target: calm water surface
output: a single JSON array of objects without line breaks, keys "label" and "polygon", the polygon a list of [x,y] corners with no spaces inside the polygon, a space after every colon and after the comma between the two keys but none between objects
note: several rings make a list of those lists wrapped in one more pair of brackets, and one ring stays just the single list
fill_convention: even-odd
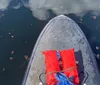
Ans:
[{"label": "calm water surface", "polygon": [[[5,12],[3,17],[0,20],[0,85],[21,85],[22,80],[25,73],[25,72],[28,62],[25,62],[30,56],[32,52],[32,50],[36,41],[36,40],[38,37],[43,28],[49,20],[41,21],[33,17],[31,11],[30,11],[26,8],[22,7],[17,10],[14,9],[10,9]],[[94,53],[96,54],[100,54],[100,50],[97,50],[96,47],[96,45],[98,49],[100,46],[100,19],[99,15],[98,17],[91,14],[91,12],[89,12],[82,17],[83,18],[77,17],[75,16],[77,15],[72,14],[66,15],[68,16],[74,20],[75,20],[76,24],[77,22],[85,34],[92,48]],[[100,62],[99,57],[98,58],[96,57],[98,63],[98,67]],[[52,19],[55,15],[51,13],[51,17]]]}]

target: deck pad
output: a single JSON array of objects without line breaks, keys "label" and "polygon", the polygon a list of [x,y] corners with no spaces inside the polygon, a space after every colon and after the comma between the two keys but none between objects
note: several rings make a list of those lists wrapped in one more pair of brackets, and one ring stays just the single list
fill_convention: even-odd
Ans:
[{"label": "deck pad", "polygon": [[[100,77],[96,63],[96,61],[89,44],[84,34],[79,26],[71,19],[66,16],[62,15],[60,15],[49,21],[49,22],[44,28],[41,33],[36,43],[31,56],[30,61],[28,65],[27,69],[22,85],[39,85],[40,82],[38,77],[42,73],[40,72],[44,72],[44,67],[45,69],[44,63],[44,59],[41,53],[44,50],[50,50],[54,49],[57,50],[61,50],[65,49],[74,48],[74,51],[77,52],[81,52],[82,56],[79,57],[75,56],[75,57],[79,62],[81,58],[81,62],[78,63],[83,64],[80,66],[84,66],[79,68],[88,73],[88,77],[86,81],[85,82],[86,85],[100,85]],[[44,80],[45,82],[45,78],[44,76]]]}]

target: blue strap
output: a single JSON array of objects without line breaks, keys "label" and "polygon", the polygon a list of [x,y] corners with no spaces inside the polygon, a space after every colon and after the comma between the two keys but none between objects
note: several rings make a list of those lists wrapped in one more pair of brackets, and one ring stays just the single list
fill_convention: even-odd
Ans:
[{"label": "blue strap", "polygon": [[56,51],[57,59],[59,60],[60,59],[60,55],[58,51]]},{"label": "blue strap", "polygon": [[54,75],[57,81],[58,81],[57,85],[73,85],[72,82],[70,82],[68,78],[62,73],[55,73]]}]

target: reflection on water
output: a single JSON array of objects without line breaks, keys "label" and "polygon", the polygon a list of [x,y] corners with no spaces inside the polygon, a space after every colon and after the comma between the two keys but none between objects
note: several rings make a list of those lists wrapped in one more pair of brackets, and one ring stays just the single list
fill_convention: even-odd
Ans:
[{"label": "reflection on water", "polygon": [[[21,85],[22,80],[25,73],[25,72],[27,65],[28,62],[25,60],[28,60],[30,56],[35,43],[38,36],[41,31],[45,25],[49,20],[49,19],[46,21],[42,21],[38,20],[32,16],[32,13],[26,8],[22,7],[18,10],[11,9],[5,13],[5,16],[0,19],[0,85]],[[100,26],[99,21],[100,23],[100,17],[94,15],[90,13],[92,12],[89,12],[82,17],[77,17],[76,15],[72,14],[66,15],[68,16],[72,18],[72,19],[76,21],[82,29],[86,36],[96,56],[97,54],[98,56],[98,58],[96,57],[99,65],[99,59],[100,49],[99,51],[100,44],[100,40],[99,36],[100,32]],[[52,18],[55,16],[50,9],[50,18]]]}]

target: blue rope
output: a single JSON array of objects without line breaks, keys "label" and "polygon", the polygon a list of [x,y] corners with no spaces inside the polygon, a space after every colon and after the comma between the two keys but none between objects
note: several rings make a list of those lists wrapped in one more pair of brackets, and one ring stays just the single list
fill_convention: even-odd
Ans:
[{"label": "blue rope", "polygon": [[60,73],[55,73],[54,75],[57,81],[58,81],[57,85],[73,85],[71,81],[67,78],[65,74],[58,72]]}]

